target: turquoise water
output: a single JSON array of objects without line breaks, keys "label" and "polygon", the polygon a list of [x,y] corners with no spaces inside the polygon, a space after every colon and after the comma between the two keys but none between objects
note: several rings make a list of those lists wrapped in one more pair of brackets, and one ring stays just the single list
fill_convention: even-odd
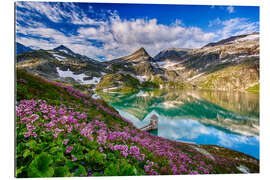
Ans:
[{"label": "turquoise water", "polygon": [[132,121],[135,126],[140,128],[148,124],[150,118],[154,113],[159,117],[158,130],[152,134],[173,140],[188,141],[200,144],[213,144],[232,149],[248,154],[259,159],[259,95],[250,93],[234,93],[215,91],[139,91],[141,92],[125,95],[114,93],[102,93],[98,95],[117,110],[122,116]]}]

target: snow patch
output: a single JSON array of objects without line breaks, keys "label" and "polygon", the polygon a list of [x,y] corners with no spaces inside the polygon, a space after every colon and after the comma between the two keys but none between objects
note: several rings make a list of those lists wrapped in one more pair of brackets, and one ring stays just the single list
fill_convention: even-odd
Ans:
[{"label": "snow patch", "polygon": [[259,34],[251,34],[253,35],[249,35],[245,37],[237,39],[231,42],[235,43],[247,41],[258,40],[259,38]]},{"label": "snow patch", "polygon": [[52,54],[57,60],[62,61],[65,59],[66,59],[66,57],[58,55],[59,54]]},{"label": "snow patch", "polygon": [[54,51],[48,51],[50,54],[54,56],[57,60],[62,61],[67,58],[65,57],[55,53]]},{"label": "snow patch", "polygon": [[67,54],[69,54],[69,52],[68,51],[64,49],[62,49],[58,50]]},{"label": "snow patch", "polygon": [[172,68],[172,66],[174,66],[180,63],[178,62],[173,62],[166,60],[168,61],[157,62],[158,65],[164,68],[169,69],[167,68]]},{"label": "snow patch", "polygon": [[252,34],[254,35],[249,35],[243,38],[240,38],[239,41],[246,41],[251,40],[255,40],[259,39],[259,34]]},{"label": "snow patch", "polygon": [[101,78],[99,77],[94,77],[90,80],[86,80],[84,81],[85,83],[83,84],[98,84],[100,82]]},{"label": "snow patch", "polygon": [[136,76],[137,79],[141,82],[142,82],[146,81],[147,77],[148,76]]},{"label": "snow patch", "polygon": [[187,81],[190,81],[203,75],[204,74],[206,73],[201,73],[199,74],[198,74],[194,76],[193,77],[188,79]]},{"label": "snow patch", "polygon": [[63,71],[59,69],[61,68],[57,67],[56,69],[58,73],[59,76],[64,78],[66,77],[70,77],[74,79],[80,83],[81,84],[98,84],[100,82],[101,78],[95,77],[91,78],[93,79],[88,80],[84,80],[85,77],[89,77],[83,73],[81,74],[74,74],[73,72],[68,69],[67,71]]}]

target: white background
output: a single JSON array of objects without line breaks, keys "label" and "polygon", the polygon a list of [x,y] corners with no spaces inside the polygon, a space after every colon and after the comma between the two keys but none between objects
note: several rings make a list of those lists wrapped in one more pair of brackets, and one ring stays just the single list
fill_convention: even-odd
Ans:
[{"label": "white background", "polygon": [[[96,180],[111,179],[115,180],[118,179],[122,180],[126,179],[133,180],[140,178],[141,179],[191,179],[209,180],[214,179],[254,179],[269,179],[270,175],[269,155],[270,151],[269,145],[270,139],[270,115],[269,117],[270,107],[269,103],[270,97],[269,81],[270,77],[270,61],[268,53],[270,53],[270,41],[269,37],[270,31],[269,27],[270,17],[270,0],[165,0],[91,0],[82,0],[79,2],[96,2],[141,3],[176,4],[193,4],[216,5],[247,5],[260,6],[260,53],[261,57],[260,66],[260,83],[261,87],[260,96],[260,147],[261,151],[260,158],[260,174],[236,175],[208,175],[162,176],[127,177],[116,177],[90,178]],[[2,0],[0,8],[1,17],[0,26],[1,36],[0,40],[1,44],[0,53],[0,66],[1,80],[0,87],[1,91],[0,122],[0,131],[1,135],[0,148],[0,179],[14,179],[14,116],[14,53],[14,0]],[[63,180],[72,178],[53,178]],[[76,179],[90,179],[88,178],[73,178]]]}]

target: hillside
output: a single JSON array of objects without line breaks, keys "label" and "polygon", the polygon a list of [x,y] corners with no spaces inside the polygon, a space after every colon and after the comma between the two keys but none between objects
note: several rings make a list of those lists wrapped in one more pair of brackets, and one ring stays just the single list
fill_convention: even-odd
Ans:
[{"label": "hillside", "polygon": [[135,127],[127,120],[121,117],[117,111],[107,105],[104,101],[93,99],[92,97],[61,83],[48,80],[38,75],[33,75],[21,69],[17,69],[16,104],[16,177],[53,177],[94,176],[136,175],[181,174],[209,174],[232,173],[259,173],[259,161],[252,157],[239,152],[212,145],[204,145],[188,144],[180,142],[172,141],[143,132]]},{"label": "hillside", "polygon": [[100,82],[96,87],[96,91],[101,90],[105,92],[129,92],[136,91],[138,90],[140,86],[140,82],[135,78],[127,74],[128,75],[120,74],[109,74],[104,76]]},{"label": "hillside", "polygon": [[102,76],[103,75],[111,71],[105,70],[105,65],[100,62],[79,54],[75,53],[66,47],[62,45],[51,50],[39,50],[21,54],[17,56],[17,62],[16,67],[24,69],[34,74],[38,74],[51,80],[57,80],[61,81],[65,83],[86,84],[97,84]]},{"label": "hillside", "polygon": [[[111,74],[127,76],[131,76],[139,81],[142,87],[147,84],[154,88],[187,89],[209,89],[231,91],[248,91],[259,92],[259,34],[256,33],[230,37],[214,43],[210,43],[202,48],[196,49],[170,48],[160,51],[153,59],[143,47],[129,55],[105,62],[100,62],[73,52],[73,51],[62,45],[50,50],[39,50],[18,54],[16,67],[25,69],[33,73],[38,74],[51,80],[58,80],[66,83],[88,85],[93,90],[97,85],[101,91],[103,83],[99,84],[102,80],[106,80],[105,76]],[[136,88],[129,87],[134,90]],[[109,88],[104,86],[104,89]]]},{"label": "hillside", "polygon": [[155,62],[166,71],[174,71],[178,76],[182,77],[183,83],[190,83],[197,88],[206,89],[235,90],[244,90],[259,83],[259,33],[254,33],[252,34],[231,37],[220,41],[216,43],[211,43],[201,48],[183,51],[179,51],[171,50],[171,53],[165,53],[162,57],[159,53],[155,59]]}]

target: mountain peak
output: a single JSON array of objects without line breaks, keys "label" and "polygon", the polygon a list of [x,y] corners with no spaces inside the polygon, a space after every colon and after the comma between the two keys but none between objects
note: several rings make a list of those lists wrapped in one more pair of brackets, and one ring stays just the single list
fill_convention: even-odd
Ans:
[{"label": "mountain peak", "polygon": [[138,54],[136,53],[144,54],[149,56],[146,50],[142,47],[141,48],[134,52],[133,54]]},{"label": "mountain peak", "polygon": [[61,45],[56,48],[68,48],[66,46],[62,45]]},{"label": "mountain peak", "polygon": [[53,49],[56,50],[60,50],[63,49],[72,51],[70,49],[63,45],[61,45]]},{"label": "mountain peak", "polygon": [[133,53],[125,57],[124,58],[124,59],[132,61],[143,61],[152,59],[152,58],[142,46],[141,48],[136,51]]},{"label": "mountain peak", "polygon": [[67,47],[63,45],[61,45],[53,49],[54,50],[63,52],[70,55],[75,56],[76,55],[72,50]]},{"label": "mountain peak", "polygon": [[144,61],[151,60],[152,58],[142,46],[141,48],[134,52],[135,53],[130,54],[130,55],[115,59],[116,60],[121,60],[136,61]]}]

